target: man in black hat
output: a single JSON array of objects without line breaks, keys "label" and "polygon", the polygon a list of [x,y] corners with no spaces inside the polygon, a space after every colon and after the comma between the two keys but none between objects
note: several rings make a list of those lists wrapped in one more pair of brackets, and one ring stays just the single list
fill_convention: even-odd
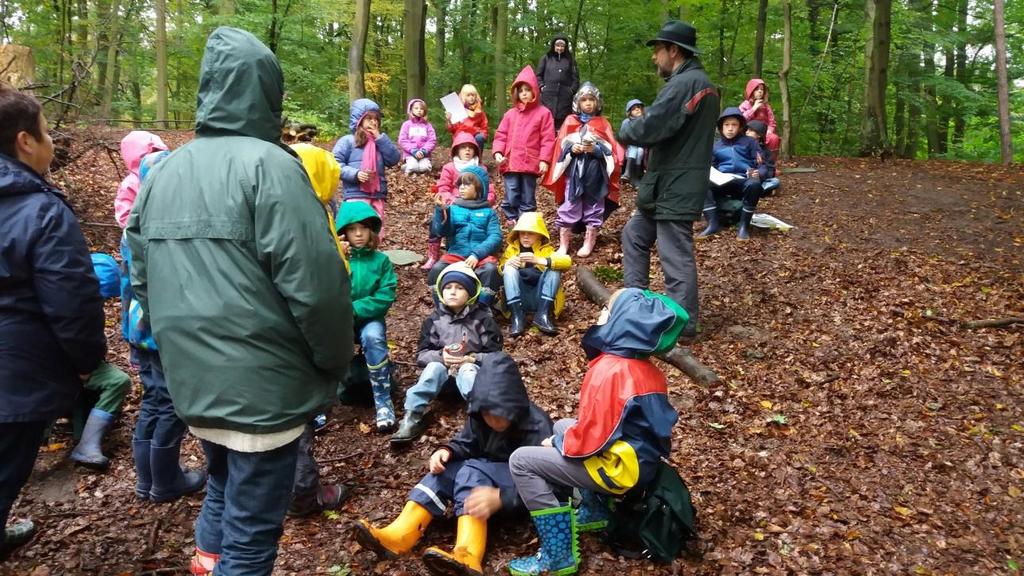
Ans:
[{"label": "man in black hat", "polygon": [[684,337],[695,335],[698,311],[697,272],[693,249],[693,222],[699,218],[709,183],[709,172],[720,97],[696,56],[696,30],[688,24],[675,20],[668,20],[655,38],[646,43],[653,48],[652,60],[666,83],[644,116],[624,124],[618,136],[620,143],[649,148],[648,171],[640,184],[636,202],[637,208],[623,230],[622,239],[625,287],[648,288],[650,272],[650,250],[656,241],[665,278],[666,294],[688,311],[690,320],[683,332]]}]

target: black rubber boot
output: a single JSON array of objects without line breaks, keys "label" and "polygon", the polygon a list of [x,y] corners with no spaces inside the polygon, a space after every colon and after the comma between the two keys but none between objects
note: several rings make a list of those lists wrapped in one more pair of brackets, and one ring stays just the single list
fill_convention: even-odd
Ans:
[{"label": "black rubber boot", "polygon": [[750,224],[753,214],[753,209],[744,206],[741,211],[738,227],[737,238],[740,240],[750,240],[749,229]]},{"label": "black rubber boot", "polygon": [[707,222],[707,226],[703,230],[697,237],[700,238],[705,238],[717,233],[720,231],[720,227],[717,208],[711,207],[713,208],[706,208],[702,211]]},{"label": "black rubber boot", "polygon": [[526,318],[524,308],[521,300],[513,302],[507,304],[509,310],[511,314],[510,336],[515,337],[521,336],[526,331]]},{"label": "black rubber boot", "polygon": [[556,335],[558,332],[553,320],[553,301],[549,300],[541,299],[538,308],[533,317],[533,324],[542,332],[549,335]]},{"label": "black rubber boot", "polygon": [[181,468],[179,460],[180,454],[180,444],[165,447],[150,446],[150,457],[152,480],[150,495],[152,501],[158,503],[173,501],[183,496],[197,492],[204,488],[206,480],[206,474],[202,471],[186,471]]},{"label": "black rubber boot", "polygon": [[397,431],[391,436],[390,441],[392,445],[403,445],[415,441],[425,430],[425,423],[423,419],[423,414],[415,412],[409,411],[404,416],[400,423]]}]

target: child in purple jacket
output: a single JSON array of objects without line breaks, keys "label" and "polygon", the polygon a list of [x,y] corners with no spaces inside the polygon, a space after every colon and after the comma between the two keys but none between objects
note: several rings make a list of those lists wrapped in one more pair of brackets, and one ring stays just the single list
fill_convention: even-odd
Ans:
[{"label": "child in purple jacket", "polygon": [[404,170],[406,174],[419,173],[427,173],[431,171],[430,155],[436,145],[436,136],[434,128],[427,119],[427,109],[426,104],[422,99],[414,98],[409,101],[407,108],[408,119],[402,125],[399,137],[399,146],[405,155],[405,163]]}]

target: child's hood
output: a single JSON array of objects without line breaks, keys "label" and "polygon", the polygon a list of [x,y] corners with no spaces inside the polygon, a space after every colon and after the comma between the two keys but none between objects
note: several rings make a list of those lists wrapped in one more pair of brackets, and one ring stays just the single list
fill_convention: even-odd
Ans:
[{"label": "child's hood", "polygon": [[504,352],[482,353],[478,359],[479,369],[469,398],[468,415],[479,415],[484,411],[509,420],[514,424],[521,422],[529,415],[530,401],[518,367],[514,359]]},{"label": "child's hood", "polygon": [[[415,121],[424,122],[428,121],[426,116],[427,108],[426,102],[423,100],[418,98],[410,99],[407,105],[407,115],[408,119]],[[423,104],[424,110],[424,115],[422,118],[416,117],[413,113],[412,108],[417,102]]]},{"label": "child's hood", "polygon": [[629,358],[642,358],[667,352],[675,346],[679,336],[689,319],[685,310],[665,295],[634,288],[627,288],[620,293],[614,301],[607,323],[589,328],[583,338],[583,346],[588,358],[592,359],[603,353]]},{"label": "child's hood", "polygon": [[466,304],[467,308],[473,305],[479,296],[482,289],[482,285],[475,273],[475,271],[462,261],[451,264],[444,268],[437,278],[435,285],[435,292],[439,301],[443,303],[443,296],[442,292],[445,284],[453,280],[446,281],[446,277],[452,274],[458,274],[460,280],[468,279],[467,283],[475,286],[475,290],[468,290],[470,293],[470,298]]},{"label": "child's hood", "polygon": [[487,171],[484,167],[477,165],[472,165],[464,168],[460,171],[463,173],[467,172],[472,174],[477,177],[481,184],[481,193],[477,199],[486,199],[489,191],[489,177]]},{"label": "child's hood", "polygon": [[582,114],[578,104],[584,96],[591,96],[595,99],[596,103],[595,109],[591,116],[600,116],[603,109],[603,100],[599,91],[595,85],[588,81],[579,88],[572,101],[572,109],[575,114]]},{"label": "child's hood", "polygon": [[101,298],[106,299],[120,295],[121,276],[120,267],[116,260],[111,255],[104,253],[91,253],[91,259],[94,272],[99,282],[99,291]]},{"label": "child's hood", "polygon": [[755,131],[759,136],[758,141],[762,141],[766,138],[767,132],[767,124],[760,120],[751,120],[747,125],[747,129]]},{"label": "child's hood", "polygon": [[369,227],[376,233],[380,234],[381,224],[381,219],[374,209],[367,203],[359,201],[348,201],[341,204],[337,213],[336,220],[336,230],[340,232],[347,226],[359,222],[369,220]]},{"label": "child's hood", "polygon": [[455,135],[451,148],[451,152],[453,159],[457,156],[457,150],[459,146],[469,144],[473,146],[476,151],[475,157],[479,157],[480,153],[480,148],[473,134],[461,131]]},{"label": "child's hood", "polygon": [[145,131],[132,131],[121,140],[120,147],[121,154],[125,164],[130,172],[138,176],[140,163],[143,157],[155,151],[169,150],[167,146],[160,137],[152,133]]},{"label": "child's hood", "polygon": [[534,94],[534,100],[525,106],[537,105],[540,95],[539,84],[532,66],[526,65],[518,74],[510,89],[512,101],[516,104],[521,104],[517,92],[519,84],[525,83],[530,86]]},{"label": "child's hood", "polygon": [[510,243],[517,241],[519,232],[535,232],[543,237],[543,243],[546,244],[550,242],[550,236],[543,218],[543,215],[539,212],[524,212],[519,217],[513,230],[509,232],[506,238],[507,242]]},{"label": "child's hood", "polygon": [[365,98],[354,100],[350,107],[350,114],[349,129],[351,133],[355,133],[357,127],[363,116],[370,112],[376,112],[380,115],[380,108],[378,104],[372,100]]},{"label": "child's hood", "polygon": [[632,99],[627,102],[625,109],[625,113],[628,118],[630,115],[631,109],[635,106],[639,105],[639,106],[643,107],[644,105],[642,101],[638,99]]},{"label": "child's hood", "polygon": [[738,107],[726,107],[721,113],[718,119],[717,124],[718,130],[721,131],[723,122],[726,118],[735,117],[740,121],[740,128],[739,135],[743,135],[746,125],[746,119]]},{"label": "child's hood", "polygon": [[765,86],[765,98],[767,98],[768,89],[767,86],[762,79],[756,78],[752,78],[747,82],[745,90],[745,99],[752,102],[752,97],[754,92],[758,86]]}]

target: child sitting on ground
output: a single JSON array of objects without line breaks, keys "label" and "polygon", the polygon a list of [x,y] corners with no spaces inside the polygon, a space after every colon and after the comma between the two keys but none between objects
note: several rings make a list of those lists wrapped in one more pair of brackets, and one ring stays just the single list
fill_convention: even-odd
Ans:
[{"label": "child sitting on ground", "polygon": [[381,230],[379,240],[384,241],[385,209],[387,197],[387,185],[384,170],[388,167],[394,166],[400,161],[400,153],[388,136],[380,131],[380,108],[374,101],[363,98],[353,102],[350,107],[349,129],[352,133],[342,137],[334,146],[333,155],[341,167],[341,178],[343,193],[343,201],[360,201],[369,204],[381,218]]},{"label": "child sitting on ground", "polygon": [[757,120],[752,120],[747,124],[746,131],[746,135],[757,140],[760,150],[760,157],[758,163],[758,169],[763,191],[763,195],[772,195],[776,189],[780,187],[780,180],[776,176],[776,169],[774,153],[766,147],[766,142],[767,126],[763,121]]},{"label": "child sitting on ground", "polygon": [[480,282],[470,267],[462,261],[446,267],[439,275],[434,289],[439,302],[435,310],[423,321],[418,348],[417,363],[423,370],[417,383],[406,391],[405,412],[397,432],[390,438],[393,445],[400,445],[412,442],[425,431],[424,414],[428,405],[452,379],[463,398],[468,398],[473,387],[479,368],[477,364],[485,353],[501,351],[503,344],[501,332],[488,306],[478,301],[482,291]]},{"label": "child sitting on ground", "polygon": [[337,221],[338,231],[347,252],[351,274],[351,296],[353,308],[353,319],[363,353],[366,359],[376,410],[376,427],[378,432],[388,432],[395,426],[395,415],[391,397],[391,370],[386,335],[385,316],[396,299],[397,277],[389,258],[377,249],[378,244],[377,235],[381,226],[380,219],[370,207],[362,203],[343,203],[338,213]]},{"label": "child sitting on ground", "polygon": [[488,134],[488,122],[478,90],[471,84],[465,84],[461,89],[459,95],[463,105],[467,111],[467,117],[457,123],[451,123],[451,114],[446,112],[447,129],[451,134],[453,139],[461,133],[466,133],[473,137],[477,143],[480,153],[483,151]]},{"label": "child sitting on ground", "polygon": [[440,194],[435,200],[435,209],[431,225],[431,234],[446,238],[447,253],[434,265],[427,275],[427,286],[434,286],[440,272],[449,264],[462,261],[473,270],[484,286],[479,299],[484,305],[493,306],[501,281],[498,271],[496,254],[501,244],[501,231],[498,216],[485,199],[485,193],[489,188],[489,180],[486,169],[480,166],[468,166],[461,171],[456,182],[460,197],[449,206]]},{"label": "child sitting on ground", "polygon": [[512,228],[522,212],[532,212],[536,210],[536,194],[537,180],[547,172],[555,143],[555,132],[552,112],[538,102],[539,94],[538,83],[532,66],[527,65],[521,70],[511,88],[512,108],[505,113],[496,132],[492,146],[494,158],[504,179],[505,195],[501,206],[505,216],[508,227]]},{"label": "child sitting on ground", "polygon": [[528,212],[522,214],[515,227],[507,236],[508,245],[501,258],[506,306],[511,315],[510,336],[517,337],[526,331],[526,313],[534,312],[533,325],[550,336],[558,333],[553,318],[560,313],[564,305],[564,293],[560,282],[562,273],[572,266],[571,258],[567,254],[556,252],[550,241],[550,237],[541,212]]},{"label": "child sitting on ground", "polygon": [[[645,171],[645,151],[642,147],[634,145],[629,145],[626,149],[626,154],[624,162],[624,167],[622,171],[622,178],[628,181],[635,186],[639,186],[639,183],[643,176]],[[641,100],[637,99],[632,99],[626,105],[626,115],[620,127],[620,133],[630,121],[637,118],[642,118],[645,113],[645,107]]]},{"label": "child sitting on ground", "polygon": [[598,232],[606,217],[618,206],[619,170],[623,151],[615,139],[611,125],[601,114],[603,106],[599,90],[591,83],[585,82],[575,95],[573,102],[573,114],[566,118],[559,132],[551,169],[543,184],[554,192],[558,207],[556,225],[559,230],[559,252],[567,255],[574,230],[586,226],[585,242],[575,255],[582,258],[589,257],[597,242]]},{"label": "child sitting on ground", "polygon": [[430,156],[436,145],[436,135],[433,127],[427,118],[427,105],[422,99],[414,98],[409,101],[407,108],[408,119],[401,126],[399,138],[399,146],[406,155],[404,170],[406,174],[419,173],[429,173],[432,168]]},{"label": "child sitting on ground", "polygon": [[752,78],[746,85],[744,94],[746,99],[740,104],[739,108],[747,122],[759,120],[765,123],[767,128],[765,140],[768,149],[777,154],[780,146],[781,140],[776,133],[776,123],[773,111],[768,101],[768,89],[764,81],[758,78]]},{"label": "child sitting on ground", "polygon": [[[460,198],[459,190],[456,182],[461,171],[470,166],[478,166],[481,149],[475,138],[469,132],[457,132],[453,138],[453,143],[451,149],[451,160],[442,167],[438,180],[434,187],[435,197],[435,202],[440,198],[446,205],[450,205]],[[426,262],[420,267],[424,270],[430,270],[440,259],[441,235],[431,233],[428,239],[428,256]],[[493,207],[496,200],[496,196],[493,185],[488,185],[487,203]]]},{"label": "child sitting on ground", "polygon": [[374,551],[381,557],[392,558],[411,551],[434,517],[444,516],[448,503],[453,503],[457,524],[456,542],[451,554],[433,546],[425,551],[423,559],[432,572],[439,574],[483,574],[482,560],[486,549],[488,518],[497,513],[523,509],[517,496],[508,464],[509,455],[519,446],[537,446],[551,434],[551,420],[545,412],[530,402],[515,360],[503,352],[495,352],[480,359],[478,381],[470,394],[466,422],[460,432],[445,445],[434,452],[429,461],[429,471],[411,491],[401,514],[386,527],[376,528],[363,519],[356,526],[356,538],[363,547]]},{"label": "child sitting on ground", "polygon": [[737,107],[730,107],[725,109],[720,115],[718,122],[720,137],[714,144],[712,167],[724,174],[733,176],[729,181],[719,184],[710,182],[706,197],[703,212],[708,226],[697,236],[703,239],[720,231],[718,202],[724,198],[730,197],[743,199],[737,234],[737,239],[749,240],[748,228],[755,209],[762,194],[761,179],[758,162],[760,148],[756,140],[745,134],[745,118]]},{"label": "child sitting on ground", "polygon": [[[621,496],[631,489],[641,489],[653,479],[661,460],[670,454],[672,431],[678,417],[668,398],[667,378],[649,357],[671,350],[688,320],[687,312],[666,296],[630,287],[613,293],[597,322],[583,335],[582,346],[590,363],[580,390],[579,419],[562,419],[554,425],[554,436],[544,442],[542,447],[523,447],[513,452],[509,465],[520,497],[531,512],[539,537],[541,547],[537,555],[513,559],[508,567],[512,575],[573,574],[578,568],[577,531],[604,529],[608,518],[607,496]],[[583,501],[575,513],[571,505],[563,505],[555,491],[579,487]]]}]

